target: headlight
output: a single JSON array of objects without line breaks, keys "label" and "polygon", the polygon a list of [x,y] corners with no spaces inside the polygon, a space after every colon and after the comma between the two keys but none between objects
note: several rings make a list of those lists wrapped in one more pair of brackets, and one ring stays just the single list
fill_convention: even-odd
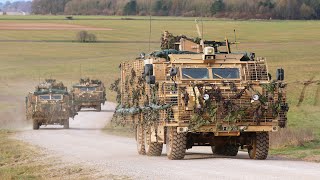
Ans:
[{"label": "headlight", "polygon": [[209,99],[209,95],[208,94],[204,94],[203,98],[204,100],[208,100]]},{"label": "headlight", "polygon": [[259,100],[259,95],[256,94],[252,96],[252,99],[255,101]]}]

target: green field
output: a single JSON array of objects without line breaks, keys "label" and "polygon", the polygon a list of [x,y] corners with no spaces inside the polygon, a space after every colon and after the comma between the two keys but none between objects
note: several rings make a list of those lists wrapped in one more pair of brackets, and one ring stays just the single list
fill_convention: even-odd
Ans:
[{"label": "green field", "polygon": [[[107,86],[118,77],[118,66],[121,61],[129,60],[136,57],[142,52],[149,52],[149,44],[136,41],[149,41],[149,24],[148,17],[124,17],[84,16],[74,17],[76,20],[67,20],[62,16],[1,16],[0,23],[27,23],[51,23],[79,25],[109,28],[113,31],[89,31],[97,35],[99,43],[78,43],[74,41],[78,30],[0,30],[0,112],[9,115],[16,112],[24,113],[23,104],[25,94],[33,89],[40,79],[52,77],[64,81],[69,87],[80,78],[80,65],[82,76],[102,79]],[[237,48],[233,47],[233,51],[243,51],[256,52],[257,56],[267,57],[270,72],[274,77],[276,68],[281,67],[285,69],[288,86],[288,101],[290,105],[289,118],[289,128],[305,128],[314,132],[319,139],[320,135],[320,94],[316,92],[320,85],[316,83],[312,84],[307,87],[304,100],[300,107],[296,106],[303,87],[303,82],[313,77],[315,81],[320,79],[320,37],[320,21],[259,21],[255,20],[247,21],[219,20],[206,18],[203,23],[204,29],[204,38],[210,40],[224,40],[225,36],[234,41],[233,29],[237,29],[237,40],[241,42]],[[162,31],[167,30],[177,35],[182,34],[193,37],[197,37],[194,18],[171,18],[153,17],[151,41],[151,50],[158,50],[160,35]],[[114,102],[114,94],[107,92],[108,99]],[[14,121],[12,119],[4,118],[0,122]],[[107,43],[111,40],[115,43]]]}]

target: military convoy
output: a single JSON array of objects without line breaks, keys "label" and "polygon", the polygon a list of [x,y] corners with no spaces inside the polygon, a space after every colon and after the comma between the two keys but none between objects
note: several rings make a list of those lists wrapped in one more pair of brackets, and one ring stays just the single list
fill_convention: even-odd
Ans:
[{"label": "military convoy", "polygon": [[46,79],[45,82],[41,83],[35,87],[35,91],[33,93],[29,93],[26,98],[26,116],[27,120],[32,120],[33,124],[33,129],[38,129],[42,125],[51,125],[55,124],[62,125],[65,129],[69,129],[69,117],[73,118],[77,114],[74,109],[72,98],[67,89],[62,82],[57,82],[53,79]]},{"label": "military convoy", "polygon": [[[166,146],[167,157],[172,160],[184,159],[187,150],[195,146],[207,146],[211,148],[213,154],[229,156],[237,156],[239,148],[247,149],[250,159],[266,159],[269,151],[269,133],[277,131],[281,128],[286,128],[288,107],[286,100],[286,85],[284,81],[284,70],[281,68],[276,70],[276,76],[273,80],[269,72],[266,59],[261,57],[256,57],[255,53],[239,52],[231,52],[232,43],[227,39],[221,42],[215,41],[205,41],[201,39],[192,39],[185,36],[174,36],[166,30],[161,39],[161,51],[156,51],[147,56],[143,52],[139,58],[121,63],[120,67],[121,73],[120,77],[109,89],[116,91],[118,105],[114,114],[114,120],[123,123],[132,123],[135,129],[138,154],[152,156],[160,156],[165,143]],[[54,79],[49,79],[37,86],[34,93],[29,93],[26,99],[27,119],[33,119],[33,128],[38,130],[40,125],[59,124],[69,129],[69,117],[74,117],[81,108],[95,108],[98,112],[106,100],[105,85],[100,81],[87,78],[72,86],[70,94],[62,83],[57,83]]]},{"label": "military convoy", "polygon": [[138,153],[142,155],[157,156],[161,155],[164,143],[166,145],[167,157],[172,160],[184,159],[187,150],[195,146],[209,146],[214,154],[229,156],[236,156],[239,149],[247,149],[250,159],[267,159],[269,147],[269,132],[273,132],[286,127],[288,106],[286,102],[286,85],[284,81],[284,70],[280,68],[277,72],[276,78],[272,79],[269,73],[266,58],[256,57],[254,53],[240,53],[232,52],[230,46],[233,44],[226,39],[222,42],[191,39],[184,36],[174,36],[166,31],[162,36],[161,51],[151,53],[149,57],[142,53],[140,58],[121,63],[121,77],[111,88],[118,92],[118,105],[115,112],[115,119],[127,123],[133,123],[136,128],[136,138]]},{"label": "military convoy", "polygon": [[106,100],[106,94],[104,84],[99,80],[91,80],[88,78],[84,79],[80,79],[80,83],[73,85],[71,92],[73,97],[75,107],[77,111],[80,111],[82,107],[83,108],[95,108],[97,112],[98,111],[101,111],[101,104],[104,104]]},{"label": "military convoy", "polygon": [[46,79],[45,82],[41,83],[35,87],[35,91],[33,93],[29,93],[26,98],[26,120],[32,120],[33,124],[33,129],[38,129],[42,125],[56,125],[54,124],[63,125],[64,129],[69,129],[69,118],[74,118],[78,111],[80,111],[82,107],[93,107],[97,109],[97,111],[101,111],[101,103],[104,104],[106,99],[105,89],[103,83],[99,80],[91,80],[87,79],[81,79],[79,84],[74,85],[72,90],[68,93],[67,87],[64,86],[62,82],[58,82],[54,79]]}]

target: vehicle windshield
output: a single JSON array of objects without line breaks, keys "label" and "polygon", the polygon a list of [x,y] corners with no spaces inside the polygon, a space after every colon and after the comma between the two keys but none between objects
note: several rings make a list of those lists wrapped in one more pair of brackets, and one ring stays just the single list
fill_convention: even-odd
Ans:
[{"label": "vehicle windshield", "polygon": [[240,77],[239,69],[237,68],[213,68],[212,70],[213,78],[216,79],[239,79]]},{"label": "vehicle windshield", "polygon": [[41,100],[50,100],[50,95],[40,95],[39,98]]},{"label": "vehicle windshield", "polygon": [[209,77],[208,69],[206,68],[182,68],[182,75],[183,79],[208,79]]},{"label": "vehicle windshield", "polygon": [[56,94],[52,95],[39,95],[39,99],[43,101],[52,100],[62,100],[63,96],[59,94]]},{"label": "vehicle windshield", "polygon": [[62,100],[62,95],[51,95],[51,99],[54,100]]},{"label": "vehicle windshield", "polygon": [[94,87],[82,87],[81,86],[80,91],[94,91],[97,89]]}]

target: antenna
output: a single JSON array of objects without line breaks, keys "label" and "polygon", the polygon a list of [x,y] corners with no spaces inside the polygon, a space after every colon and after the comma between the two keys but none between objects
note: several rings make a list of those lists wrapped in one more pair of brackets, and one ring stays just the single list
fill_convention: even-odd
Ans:
[{"label": "antenna", "polygon": [[82,67],[80,63],[80,80],[82,77]]},{"label": "antenna", "polygon": [[38,69],[38,80],[39,82],[38,83],[40,84],[40,69]]},{"label": "antenna", "polygon": [[151,39],[152,28],[152,24],[151,21],[152,23],[152,19],[151,16],[152,18],[151,11],[151,0],[149,0],[149,54],[150,52],[151,47],[150,49]]},{"label": "antenna", "polygon": [[234,36],[236,47],[238,50],[237,43],[237,38],[236,33],[236,29],[234,29]]},{"label": "antenna", "polygon": [[195,19],[196,26],[198,35],[202,40],[202,32],[201,34],[200,29],[198,23],[198,21],[199,20]]},{"label": "antenna", "polygon": [[203,16],[201,16],[201,23],[202,27],[201,30],[202,34],[201,32],[202,38],[203,39],[204,39],[204,35],[203,30],[204,32],[203,23]]}]

